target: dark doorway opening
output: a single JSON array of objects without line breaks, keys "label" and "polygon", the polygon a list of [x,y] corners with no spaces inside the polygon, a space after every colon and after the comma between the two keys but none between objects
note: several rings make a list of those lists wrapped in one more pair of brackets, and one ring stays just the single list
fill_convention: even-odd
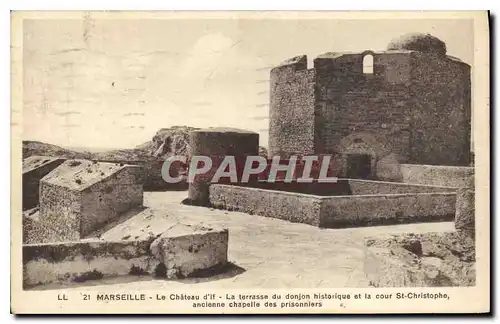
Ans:
[{"label": "dark doorway opening", "polygon": [[347,159],[347,178],[356,179],[366,179],[370,176],[371,172],[371,155],[365,154],[348,154]]}]

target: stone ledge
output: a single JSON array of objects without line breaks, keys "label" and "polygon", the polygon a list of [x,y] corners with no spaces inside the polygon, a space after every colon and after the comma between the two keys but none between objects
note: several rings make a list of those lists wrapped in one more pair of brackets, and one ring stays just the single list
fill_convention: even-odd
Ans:
[{"label": "stone ledge", "polygon": [[377,238],[367,238],[365,242],[364,272],[372,287],[429,287],[474,286],[476,281],[474,241],[466,236],[456,232],[413,234],[394,235]]},{"label": "stone ledge", "polygon": [[194,225],[178,224],[161,234],[151,245],[151,252],[165,267],[165,278],[172,279],[188,277],[195,275],[199,271],[210,269],[215,269],[220,266],[224,266],[227,262],[228,240],[228,229],[215,229]]},{"label": "stone ledge", "polygon": [[23,244],[23,286],[28,287],[50,283],[81,282],[109,277],[132,275],[151,275],[171,279],[213,275],[225,269],[227,264],[228,238],[228,230],[207,228],[199,225],[191,225],[178,223],[159,235],[138,240],[128,240],[110,241],[95,239],[90,239],[74,242],[65,242],[34,244]]},{"label": "stone ledge", "polygon": [[62,282],[80,282],[107,277],[135,274],[142,274],[153,273],[159,262],[149,254],[149,248],[151,241],[146,240],[140,241],[120,241],[116,242],[94,240],[90,241],[68,242],[37,244],[29,244],[23,245],[23,285],[27,287],[42,284]]}]

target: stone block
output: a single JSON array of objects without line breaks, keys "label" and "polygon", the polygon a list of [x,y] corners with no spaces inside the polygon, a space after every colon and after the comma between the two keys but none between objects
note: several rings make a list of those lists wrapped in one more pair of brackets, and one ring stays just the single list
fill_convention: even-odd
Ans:
[{"label": "stone block", "polygon": [[475,191],[471,189],[465,188],[461,188],[457,190],[456,212],[455,217],[455,227],[457,230],[462,232],[475,238]]},{"label": "stone block", "polygon": [[233,156],[237,165],[237,173],[241,176],[245,160],[247,156],[257,156],[259,153],[259,134],[249,131],[231,128],[210,128],[191,131],[189,137],[191,153],[192,156],[202,156],[209,157],[212,163],[211,170],[202,175],[197,175],[189,185],[188,192],[188,197],[192,204],[203,205],[208,203],[209,190],[208,185],[211,181],[214,175],[226,156]]},{"label": "stone block", "polygon": [[62,158],[42,156],[31,156],[23,160],[22,170],[23,174],[22,194],[23,210],[27,210],[36,207],[39,202],[39,184],[41,179],[56,168],[67,159]]},{"label": "stone block", "polygon": [[228,229],[219,229],[207,228],[200,225],[193,225],[177,224],[172,227],[160,235],[151,245],[151,252],[165,267],[165,276],[170,279],[196,276],[200,273],[204,272],[211,274],[215,272],[221,267],[227,264],[228,240]]},{"label": "stone block", "polygon": [[124,212],[142,205],[143,197],[143,188],[144,174],[141,167],[114,163],[104,163],[85,160],[68,160],[55,170],[43,178],[40,183],[40,202],[39,227],[43,229],[44,234],[39,236],[42,242],[73,241],[80,239],[120,216]]}]

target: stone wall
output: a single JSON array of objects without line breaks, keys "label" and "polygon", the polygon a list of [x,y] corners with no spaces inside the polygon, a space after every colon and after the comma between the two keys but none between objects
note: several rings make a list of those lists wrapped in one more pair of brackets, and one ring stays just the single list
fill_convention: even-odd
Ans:
[{"label": "stone wall", "polygon": [[[247,156],[257,156],[259,152],[259,134],[245,130],[230,128],[211,128],[192,131],[189,136],[190,140],[190,152],[192,156],[201,156],[210,158],[211,162],[211,169],[203,174],[199,174],[194,176],[193,180],[189,183],[188,194],[189,201],[193,204],[200,205],[206,205],[208,202],[208,187],[219,167],[226,157],[231,156],[236,164],[236,175],[237,179],[241,179]],[[230,181],[226,176],[218,182],[225,182]],[[257,174],[250,179],[252,181],[257,180]]]},{"label": "stone wall", "polygon": [[81,212],[80,235],[83,237],[100,228],[108,222],[116,219],[123,213],[134,208],[142,207],[143,201],[143,169],[139,167],[130,166],[118,171],[102,181],[97,183],[82,191],[81,202]]},{"label": "stone wall", "polygon": [[280,156],[285,159],[294,154],[309,155],[315,152],[315,123],[314,119],[315,103],[315,70],[307,70],[307,57],[303,55],[291,59],[272,69],[270,77],[270,115],[269,138],[269,156]]},{"label": "stone wall", "polygon": [[273,182],[261,181],[255,183],[241,184],[237,184],[241,186],[260,189],[277,191],[310,195],[323,196],[351,195],[352,193],[349,185],[349,181],[344,179],[339,179],[336,183],[324,182],[300,182],[294,181],[290,182],[278,181]]},{"label": "stone wall", "polygon": [[415,193],[446,192],[455,192],[457,188],[451,187],[444,187],[425,185],[420,185],[400,183],[353,179],[337,179],[337,182],[320,182],[316,181],[303,183],[295,181],[290,182],[278,181],[273,182],[263,181],[245,184],[235,184],[238,186],[277,191],[303,194],[319,196],[339,196],[362,195],[373,195],[392,194]]},{"label": "stone wall", "polygon": [[142,206],[143,194],[142,184],[144,179],[144,175],[141,167],[107,163],[100,163],[83,160],[69,160],[40,181],[40,214],[31,223],[36,233],[35,237],[41,242],[73,241],[82,238],[112,220],[117,218],[124,212],[133,208]]},{"label": "stone wall", "polygon": [[[146,275],[169,279],[177,279],[185,277],[212,276],[226,270],[228,265],[227,259],[229,233],[227,229],[210,227],[197,223],[193,224],[171,219],[168,227],[161,229],[164,224],[156,223],[154,230],[160,233],[140,233],[138,229],[125,228],[129,234],[120,239],[109,239],[107,232],[99,239],[92,238],[79,241],[67,242],[23,244],[23,282],[25,287],[42,284],[55,283],[80,282],[108,277],[131,275],[139,276]],[[144,215],[140,214],[136,216],[142,219]],[[138,235],[133,235],[135,230]]]},{"label": "stone wall", "polygon": [[474,187],[474,167],[439,166],[429,165],[407,164],[400,164],[400,175],[392,180],[403,182],[436,186],[459,187]]},{"label": "stone wall", "polygon": [[453,220],[455,212],[456,195],[453,191],[452,193],[418,193],[375,195],[326,197],[322,198],[321,211],[321,219],[320,223],[321,227],[334,228],[338,228],[354,226],[362,226],[384,224],[411,223],[415,222],[436,221],[449,221]]},{"label": "stone wall", "polygon": [[217,208],[237,211],[317,226],[321,227],[332,228],[381,224],[452,220],[455,214],[456,192],[389,194],[354,196],[336,196],[326,197],[236,186],[215,184],[210,186],[210,202],[212,207]]},{"label": "stone wall", "polygon": [[78,240],[82,237],[80,231],[80,225],[82,214],[82,208],[81,204],[82,198],[82,193],[78,191],[72,191],[54,184],[48,183],[42,180],[40,184],[40,212],[38,220],[35,224],[36,236],[40,243],[49,242],[72,241]]},{"label": "stone wall", "polygon": [[[470,160],[471,95],[470,67],[457,59],[444,55],[404,50],[399,51],[348,53],[326,53],[314,59],[314,69],[307,69],[307,56],[298,56],[285,62],[271,71],[270,125],[269,145],[271,154],[287,158],[291,154],[308,155],[315,154],[367,154],[372,157],[370,178],[374,179],[377,173],[391,173],[396,163],[423,163],[435,165],[468,165]],[[363,62],[366,57],[373,57],[373,74],[363,70]]]},{"label": "stone wall", "polygon": [[471,94],[470,67],[461,61],[444,56],[412,52],[412,71],[411,94],[413,105],[407,113],[411,116],[412,142],[411,159],[407,162],[416,164],[447,165],[467,166],[470,162],[471,122]]},{"label": "stone wall", "polygon": [[[372,155],[372,170],[375,171],[376,162],[391,152],[396,153],[400,159],[404,160],[408,157],[410,144],[408,122],[405,116],[410,98],[407,83],[409,76],[409,57],[402,53],[375,53],[368,51],[357,54],[324,54],[315,59],[314,63],[316,72],[316,117],[317,137],[319,141],[317,148],[320,152],[361,153]],[[371,55],[373,59],[373,74],[363,74],[363,60],[366,55]]]},{"label": "stone wall", "polygon": [[460,188],[457,192],[457,199],[455,219],[455,227],[457,231],[465,234],[471,237],[475,238],[475,191],[468,188]]},{"label": "stone wall", "polygon": [[320,197],[295,193],[284,192],[228,185],[212,184],[209,189],[210,193],[209,199],[212,207],[222,209],[239,211],[250,214],[255,214],[261,216],[276,218],[293,222],[302,223],[319,226]]},{"label": "stone wall", "polygon": [[92,241],[72,242],[41,244],[31,244],[23,245],[23,283],[25,287],[41,284],[63,282],[79,282],[106,277],[134,274],[153,273],[159,262],[150,253],[151,240],[137,241],[125,241],[113,242],[96,240]]},{"label": "stone wall", "polygon": [[455,192],[457,188],[449,187],[445,187],[426,185],[419,185],[400,183],[390,182],[374,181],[370,181],[354,179],[349,179],[349,185],[352,195],[368,195],[391,194],[418,193],[443,192]]}]

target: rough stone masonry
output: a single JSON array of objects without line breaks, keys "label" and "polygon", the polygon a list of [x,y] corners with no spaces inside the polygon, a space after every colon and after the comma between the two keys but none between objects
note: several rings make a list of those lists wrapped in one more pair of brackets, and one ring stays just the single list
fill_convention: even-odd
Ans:
[{"label": "rough stone masonry", "polygon": [[[237,165],[243,164],[247,156],[255,156],[259,154],[259,135],[253,132],[231,128],[209,128],[207,129],[194,130],[190,134],[190,150],[191,156],[202,156],[209,157],[212,162],[212,167],[210,171],[202,175],[197,175],[194,180],[189,185],[188,197],[192,204],[204,205],[208,203],[209,193],[209,184],[217,169],[226,156],[233,156]],[[241,176],[242,168],[238,167],[237,173],[239,179]]]},{"label": "rough stone masonry", "polygon": [[358,53],[337,52],[323,54],[314,59],[314,68],[308,69],[306,55],[295,57],[272,69],[270,75],[271,82],[269,152],[270,156],[279,155],[287,159],[290,155],[335,154],[343,156],[347,165],[350,154],[366,155],[369,170],[367,178],[374,177],[377,169],[384,169],[383,163],[404,163],[438,165],[469,165],[470,153],[471,95],[470,66],[455,57],[446,55],[446,45],[434,36],[421,34],[409,34],[390,43],[386,51],[375,52],[369,50]]},{"label": "rough stone masonry", "polygon": [[142,206],[143,200],[143,185],[144,175],[141,167],[114,163],[103,163],[84,160],[68,160],[43,178],[40,182],[40,209],[38,217],[33,224],[32,231],[36,232],[36,242],[76,241],[96,230],[108,222],[119,217],[123,213],[133,208]]}]

